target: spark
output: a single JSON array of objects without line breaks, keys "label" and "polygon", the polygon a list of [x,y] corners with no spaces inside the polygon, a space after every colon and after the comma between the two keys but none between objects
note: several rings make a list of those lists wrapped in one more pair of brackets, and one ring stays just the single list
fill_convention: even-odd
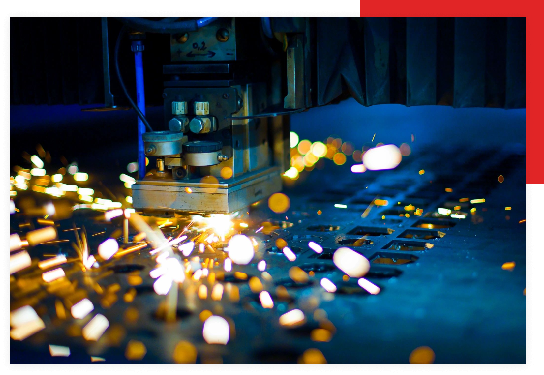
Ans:
[{"label": "spark", "polygon": [[38,263],[38,267],[43,270],[51,267],[66,263],[67,261],[67,257],[63,255],[59,255],[47,260],[41,261]]},{"label": "spark", "polygon": [[249,286],[252,292],[255,293],[262,291],[263,287],[261,282],[259,278],[257,277],[251,277],[251,279],[249,281]]},{"label": "spark", "polygon": [[230,258],[226,258],[224,262],[224,268],[226,272],[231,272],[232,268],[232,262]]},{"label": "spark", "polygon": [[132,177],[125,174],[120,174],[119,179],[123,182],[127,184],[128,184],[132,185],[136,183],[136,180]]},{"label": "spark", "polygon": [[294,309],[280,316],[279,321],[280,325],[286,326],[290,326],[297,325],[303,322],[304,322],[305,318],[304,313],[300,310],[298,309]]},{"label": "spark", "polygon": [[[193,243],[192,241],[185,244],[178,246],[178,250],[182,252],[183,255],[187,257],[190,256],[193,251],[195,246],[194,241]],[[186,240],[187,236],[182,236],[185,237]]]},{"label": "spark", "polygon": [[82,329],[82,335],[86,340],[93,341],[97,341],[107,329],[109,326],[109,321],[104,315],[98,314]]},{"label": "spark", "polygon": [[320,282],[320,284],[327,292],[332,293],[336,292],[337,288],[335,284],[333,282],[326,278],[322,278]]},{"label": "spark", "polygon": [[247,236],[239,234],[240,235],[234,235],[229,241],[228,249],[229,257],[233,263],[243,265],[249,264],[253,258],[255,254],[253,245],[251,241]]},{"label": "spark", "polygon": [[515,262],[506,262],[500,267],[504,270],[512,271],[515,267]]},{"label": "spark", "polygon": [[465,219],[466,217],[466,215],[462,214],[453,214],[452,212],[451,216],[452,218]]},{"label": "spark", "polygon": [[70,348],[65,346],[49,345],[49,349],[51,357],[69,357],[71,353],[70,352]]},{"label": "spark", "polygon": [[351,172],[354,173],[362,173],[366,172],[367,169],[365,165],[363,164],[356,164],[351,166]]},{"label": "spark", "polygon": [[30,256],[27,251],[22,251],[10,256],[10,274],[12,274],[24,269],[30,266],[32,263]]},{"label": "spark", "polygon": [[470,200],[471,205],[472,204],[485,203],[485,199],[484,198],[480,198],[478,199],[474,199]]},{"label": "spark", "polygon": [[72,316],[76,319],[82,319],[94,310],[94,305],[89,299],[85,298],[75,304],[71,307],[71,312]]},{"label": "spark", "polygon": [[309,242],[308,245],[312,250],[319,254],[321,254],[323,252],[323,248],[318,244],[314,242]]},{"label": "spark", "polygon": [[205,285],[201,285],[198,289],[198,298],[201,298],[199,299],[204,300],[208,299],[208,287]]},{"label": "spark", "polygon": [[222,317],[218,316],[212,315],[204,322],[203,329],[203,337],[205,341],[209,344],[219,344],[226,345],[229,340],[229,333],[230,329],[228,321]]},{"label": "spark", "polygon": [[265,291],[261,291],[259,297],[260,301],[263,308],[273,308],[274,304],[269,292]]},{"label": "spark", "polygon": [[47,272],[42,275],[43,281],[47,282],[45,283],[50,283],[63,277],[66,276],[63,269],[61,268],[56,268],[58,269],[48,272]]},{"label": "spark", "polygon": [[102,243],[98,246],[98,253],[104,260],[108,260],[118,251],[119,247],[119,246],[118,242],[114,239],[110,238]]},{"label": "spark", "polygon": [[57,183],[61,181],[62,181],[63,177],[63,175],[61,174],[55,174],[51,176],[52,183],[53,182]]},{"label": "spark", "polygon": [[284,255],[291,261],[292,261],[296,260],[296,256],[293,252],[289,247],[285,246],[282,251],[283,251]]},{"label": "spark", "polygon": [[10,336],[15,340],[23,340],[33,334],[44,329],[45,325],[43,321],[32,307],[28,305],[26,305],[16,310],[10,312],[10,325],[14,327],[10,332]]},{"label": "spark", "polygon": [[78,172],[74,174],[74,180],[79,182],[86,181],[87,181],[89,176],[88,175],[87,173]]},{"label": "spark", "polygon": [[33,176],[41,177],[46,175],[46,171],[45,169],[37,168],[33,168],[32,170],[31,168],[30,174]]},{"label": "spark", "polygon": [[345,209],[347,208],[347,205],[343,204],[334,204],[335,209],[336,208],[340,208]]},{"label": "spark", "polygon": [[347,247],[342,247],[337,249],[333,255],[333,261],[336,266],[351,277],[360,277],[366,274],[370,268],[370,264],[368,260],[362,255]]},{"label": "spark", "polygon": [[290,148],[296,148],[299,142],[299,137],[297,133],[291,131],[290,134]]},{"label": "spark", "polygon": [[442,208],[438,208],[437,212],[439,213],[437,214],[448,216],[450,215],[452,211],[450,209]]},{"label": "spark", "polygon": [[372,170],[387,170],[396,168],[400,163],[402,159],[402,155],[401,152],[397,146],[391,144],[377,147],[370,149],[364,154],[362,160],[367,169]]},{"label": "spark", "polygon": [[358,281],[358,285],[369,293],[375,295],[379,294],[380,292],[380,288],[376,285],[364,278],[360,278]]},{"label": "spark", "polygon": [[261,260],[258,264],[258,269],[260,272],[264,272],[266,268],[266,262],[265,260]]},{"label": "spark", "polygon": [[44,167],[44,163],[38,156],[34,155],[32,155],[30,159],[31,159],[32,163],[38,168],[42,168]]},{"label": "spark", "polygon": [[11,234],[10,237],[10,252],[13,251],[20,249],[22,246],[22,242],[18,234]]},{"label": "spark", "polygon": [[217,301],[221,301],[223,293],[224,288],[223,285],[219,284],[217,284],[213,287],[211,295],[212,300]]},{"label": "spark", "polygon": [[105,220],[109,221],[113,218],[123,215],[124,211],[121,209],[117,209],[106,212],[104,215],[105,219]]},{"label": "spark", "polygon": [[172,278],[167,275],[162,275],[154,282],[153,287],[155,292],[159,295],[167,295],[169,292],[172,286]]}]

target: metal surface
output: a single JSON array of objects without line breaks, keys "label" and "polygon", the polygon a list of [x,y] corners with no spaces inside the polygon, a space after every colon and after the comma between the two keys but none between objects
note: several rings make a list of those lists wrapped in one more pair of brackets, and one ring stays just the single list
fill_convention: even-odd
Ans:
[{"label": "metal surface", "polygon": [[[172,35],[170,44],[171,60],[174,61],[232,61],[236,60],[237,54],[237,43],[235,35],[235,23],[234,18],[221,18],[213,23],[194,32],[188,33],[188,37],[182,44],[176,37],[176,35]],[[226,41],[219,41],[216,34],[221,30],[226,30],[230,36]]]},{"label": "metal surface", "polygon": [[184,165],[199,167],[210,166],[218,164],[222,161],[220,159],[221,151],[214,151],[216,152],[198,153],[189,153],[187,152],[183,154]]},{"label": "metal surface", "polygon": [[[340,167],[328,162],[321,170],[310,172],[285,192],[290,196],[291,208],[283,214],[272,214],[265,201],[237,217],[249,226],[236,229],[258,241],[255,258],[248,266],[233,265],[232,272],[223,272],[221,266],[213,266],[218,282],[226,287],[221,301],[211,299],[209,289],[205,298],[197,298],[196,289],[180,288],[175,322],[166,323],[161,307],[166,298],[154,293],[149,273],[157,264],[147,250],[139,250],[105,263],[100,269],[83,273],[78,270],[67,272],[69,284],[86,295],[95,304],[93,314],[100,313],[108,318],[111,326],[98,341],[86,341],[77,333],[90,319],[57,318],[54,304],[63,290],[40,284],[29,294],[19,294],[18,286],[32,281],[32,274],[21,273],[11,283],[11,310],[30,298],[37,298],[36,309],[47,324],[44,330],[23,341],[10,341],[11,362],[62,363],[89,363],[92,355],[111,363],[175,363],[175,346],[181,341],[190,342],[197,351],[196,363],[297,363],[308,348],[318,348],[328,363],[408,363],[413,350],[424,345],[433,349],[435,363],[525,363],[526,340],[525,253],[525,158],[523,148],[508,144],[502,149],[472,149],[467,145],[460,148],[435,145],[405,158],[396,170],[353,174],[347,165]],[[359,286],[356,279],[346,277],[331,261],[333,251],[347,245],[371,261],[370,272],[363,277],[381,288],[379,294],[371,295]],[[231,329],[228,345],[209,345],[202,338],[202,324],[199,315],[206,310],[227,318]],[[90,238],[91,248],[96,248],[122,221],[108,224],[96,219],[91,212],[82,212],[74,220],[89,233],[108,231]],[[258,293],[251,290],[249,280],[255,275],[274,298],[274,308],[266,309],[261,306]],[[294,308],[303,310],[306,319],[302,325],[290,328],[279,324],[279,317]],[[163,228],[164,234],[173,236],[189,222],[189,218],[168,216],[172,224]],[[134,340],[142,343],[147,350],[141,359],[127,359],[127,346]],[[61,239],[73,241],[72,219],[58,223]],[[71,357],[50,357],[49,344],[69,346]],[[39,245],[35,250],[67,252],[74,251],[67,243]],[[278,239],[285,240],[297,256],[291,263],[277,247]],[[291,281],[289,270],[296,265],[308,274],[308,282]],[[338,287],[336,293],[327,293],[319,283],[325,276]],[[438,215],[438,208],[448,208],[466,214],[464,218]],[[318,328],[330,333],[329,340],[316,341]],[[219,255],[206,251],[200,257],[223,262]],[[311,241],[321,244],[323,251],[320,255],[307,245]],[[257,267],[260,260],[266,260],[267,277]],[[12,226],[18,228],[24,221],[12,215]],[[205,197],[204,189],[213,187],[201,184],[198,199]],[[235,288],[238,297],[232,298],[228,291]],[[378,207],[376,198],[388,202]],[[503,266],[515,261],[513,269]],[[126,299],[133,289],[136,297]],[[334,204],[344,204],[347,208],[336,208]],[[144,186],[135,186],[134,195]],[[204,278],[200,283],[212,287]],[[197,197],[194,192],[184,198]],[[72,271],[71,264],[62,267]],[[169,195],[163,191],[157,197]]]},{"label": "metal surface", "polygon": [[284,100],[284,109],[297,109],[305,107],[305,67],[303,35],[297,34],[290,38],[287,50],[287,85],[288,93]]},{"label": "metal surface", "polygon": [[167,131],[157,131],[153,132],[148,132],[143,134],[142,137],[145,148],[145,154],[149,156],[171,156],[180,154],[182,150],[182,144],[185,138],[183,133]]},{"label": "metal surface", "polygon": [[216,183],[181,181],[162,182],[149,180],[139,181],[133,188],[133,197],[135,204],[135,208],[148,212],[172,213],[174,212],[216,214],[226,214],[245,209],[251,204],[281,190],[281,178],[279,168],[275,167],[266,170],[247,174],[240,178],[229,180],[223,180]]}]

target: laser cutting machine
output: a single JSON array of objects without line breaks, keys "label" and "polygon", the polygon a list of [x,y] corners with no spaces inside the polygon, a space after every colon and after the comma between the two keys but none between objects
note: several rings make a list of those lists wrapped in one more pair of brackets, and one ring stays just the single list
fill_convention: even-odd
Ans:
[{"label": "laser cutting machine", "polygon": [[[516,108],[525,106],[524,54],[524,19],[360,18],[285,18],[209,18],[185,21],[169,20],[153,21],[131,18],[121,19],[131,31],[170,33],[170,63],[163,66],[164,82],[164,125],[162,129],[142,134],[143,150],[152,163],[146,175],[133,186],[134,208],[147,212],[229,213],[240,210],[282,189],[281,175],[289,168],[289,115],[352,96],[362,105],[397,103],[407,105],[451,105],[455,107],[495,107]],[[364,124],[330,124],[334,126],[364,126]]]}]

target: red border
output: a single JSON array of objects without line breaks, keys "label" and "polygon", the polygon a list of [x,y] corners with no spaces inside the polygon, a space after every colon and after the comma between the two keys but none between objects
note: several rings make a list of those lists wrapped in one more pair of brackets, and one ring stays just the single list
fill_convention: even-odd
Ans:
[{"label": "red border", "polygon": [[526,76],[531,78],[526,82],[527,98],[526,136],[527,159],[526,184],[544,184],[544,112],[539,115],[537,111],[538,106],[537,101],[544,97],[539,88],[544,88],[544,16],[543,7],[538,5],[536,1],[511,1],[498,0],[494,1],[460,0],[453,2],[439,2],[428,0],[415,0],[409,1],[389,0],[385,7],[383,3],[367,2],[360,0],[360,17],[367,17],[470,17],[525,17],[527,30],[526,37]]}]

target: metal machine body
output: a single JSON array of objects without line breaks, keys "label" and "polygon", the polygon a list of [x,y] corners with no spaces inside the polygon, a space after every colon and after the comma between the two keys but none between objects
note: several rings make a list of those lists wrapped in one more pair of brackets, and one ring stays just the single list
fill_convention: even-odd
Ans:
[{"label": "metal machine body", "polygon": [[[145,151],[147,158],[157,158],[157,169],[147,173],[145,178],[133,186],[134,208],[149,212],[176,212],[213,214],[234,212],[281,190],[281,174],[288,169],[289,147],[289,123],[286,117],[257,117],[260,112],[274,103],[281,102],[280,79],[261,74],[274,71],[274,62],[265,63],[258,51],[252,56],[244,53],[244,44],[238,41],[235,19],[222,19],[194,33],[171,36],[171,59],[174,64],[164,66],[164,73],[168,76],[163,94],[165,120],[170,131],[161,131],[144,134]],[[260,25],[241,21],[241,29],[260,31]]]},{"label": "metal machine body", "polygon": [[151,171],[133,186],[133,204],[136,209],[144,211],[199,213],[232,213],[281,190],[281,176],[289,167],[289,115],[317,106],[332,104],[351,96],[364,106],[392,103],[407,105],[450,105],[454,107],[490,107],[519,108],[525,106],[524,53],[521,42],[524,38],[525,20],[516,18],[484,19],[358,18],[220,18],[196,32],[170,35],[170,63],[162,68],[167,77],[163,91],[165,122],[171,133],[156,133],[157,138],[144,143],[148,158],[157,158],[157,169]]}]

